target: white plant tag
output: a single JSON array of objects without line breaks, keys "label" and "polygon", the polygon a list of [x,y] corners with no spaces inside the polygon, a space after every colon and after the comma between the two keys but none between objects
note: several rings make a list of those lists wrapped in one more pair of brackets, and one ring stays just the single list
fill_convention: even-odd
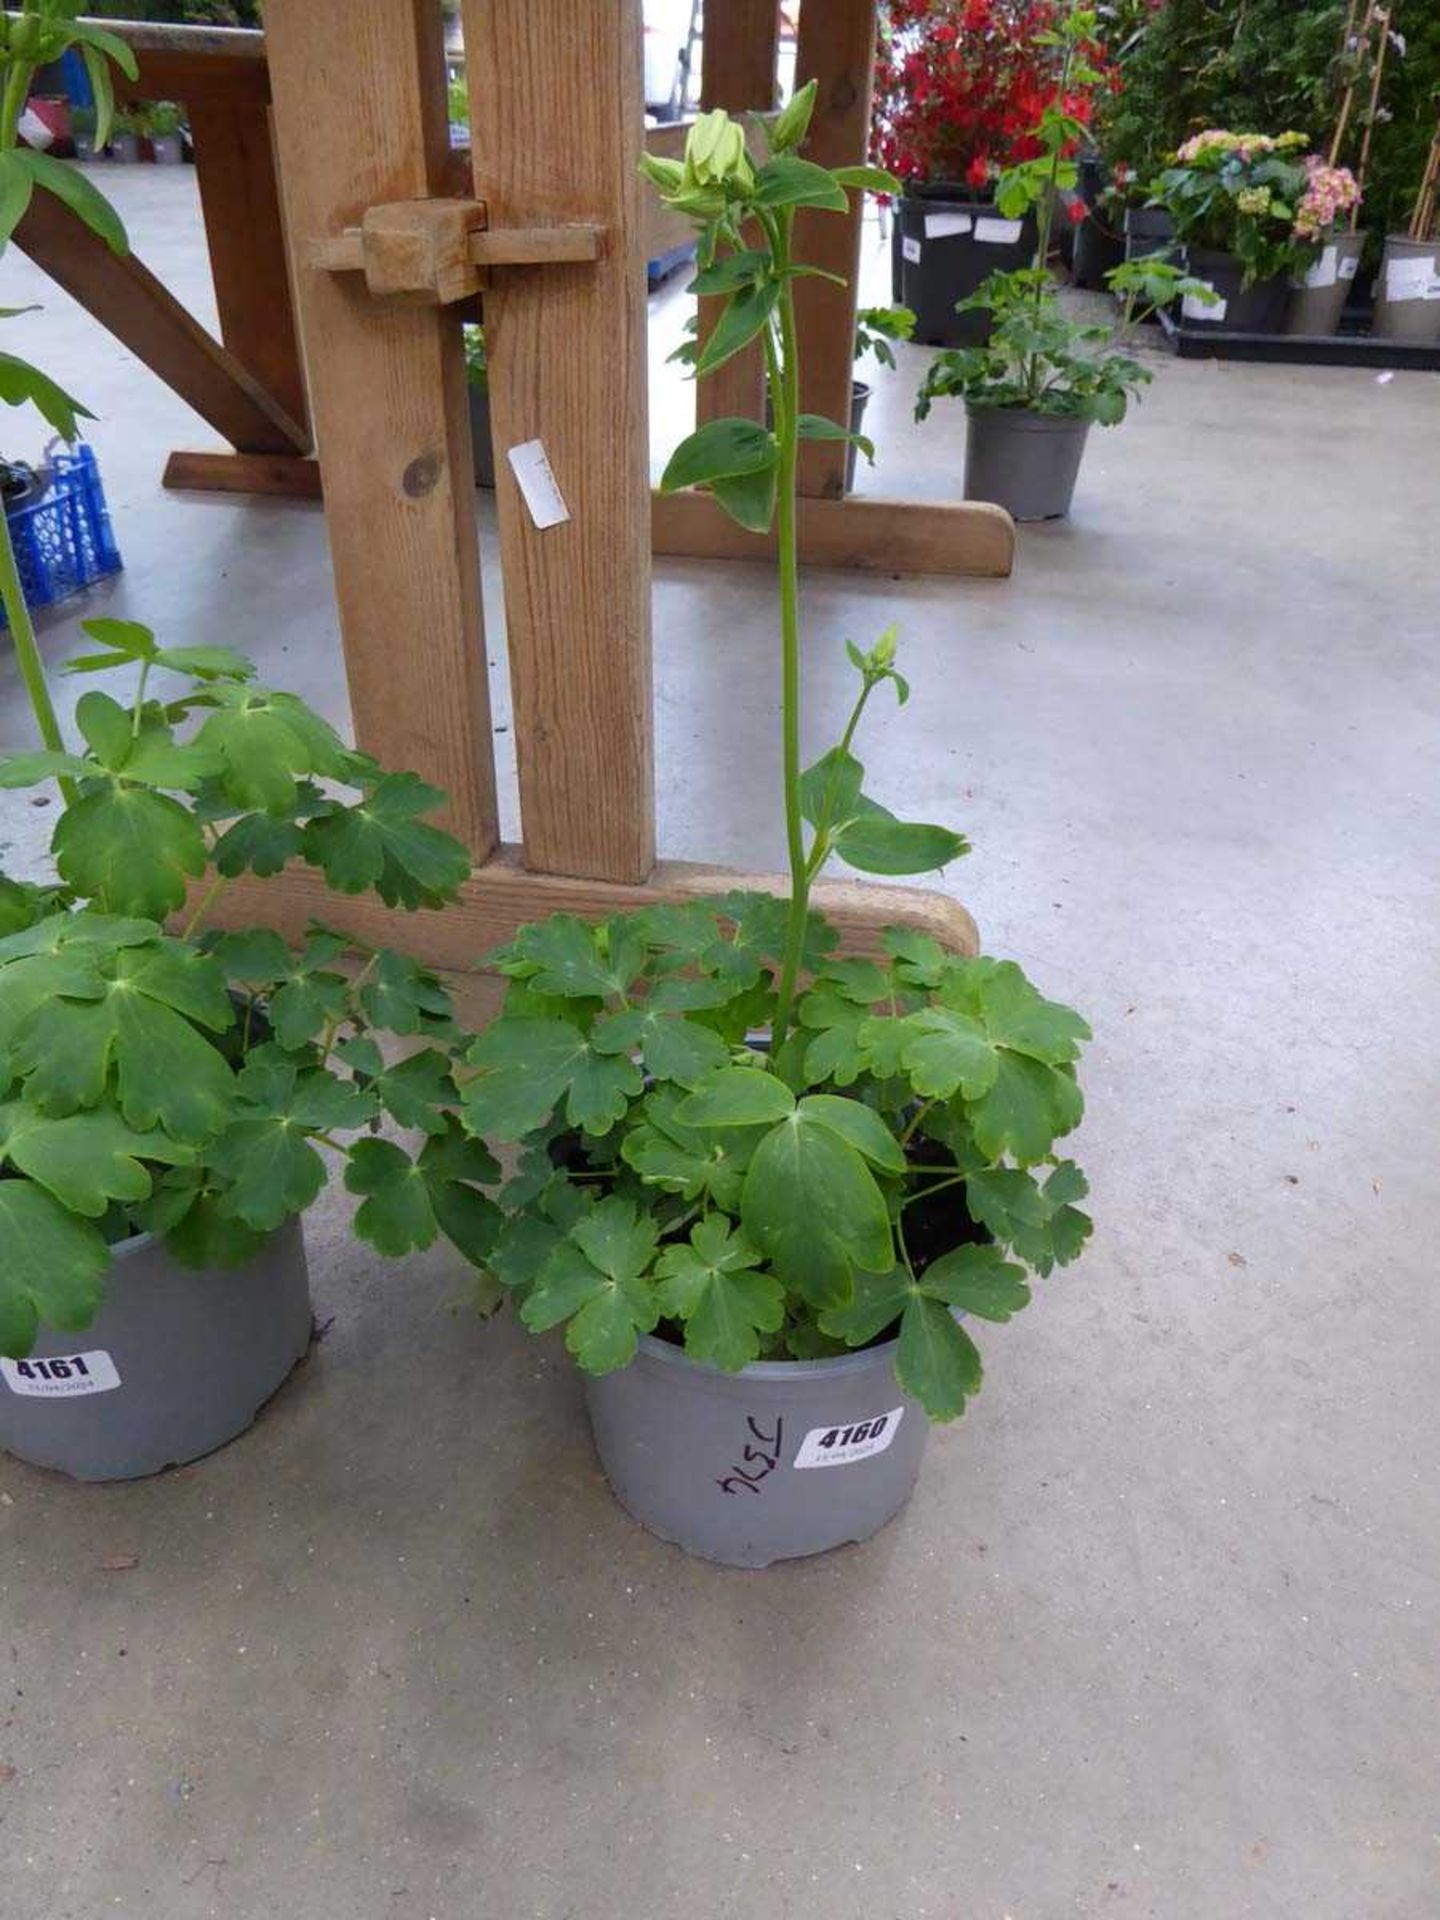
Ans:
[{"label": "white plant tag", "polygon": [[1356,277],[1361,263],[1359,254],[1351,254],[1339,260],[1337,277],[1341,281],[1351,281]]},{"label": "white plant tag", "polygon": [[972,215],[960,213],[941,212],[926,215],[924,223],[926,239],[933,240],[966,235],[971,232],[973,224]]},{"label": "white plant tag", "polygon": [[794,1461],[796,1470],[849,1464],[875,1456],[886,1450],[894,1438],[905,1411],[904,1406],[846,1425],[818,1427],[807,1433]]},{"label": "white plant tag", "polygon": [[1411,259],[1392,259],[1386,267],[1385,292],[1388,301],[1399,303],[1431,297],[1430,289],[1436,278],[1436,259],[1423,257]]},{"label": "white plant tag", "polygon": [[975,222],[975,237],[978,242],[987,244],[1010,245],[1018,243],[1022,235],[1023,223],[1018,219],[1007,219],[990,216],[979,216]]},{"label": "white plant tag", "polygon": [[[1227,311],[1228,303],[1224,298],[1216,298],[1212,303],[1208,303],[1196,295],[1186,294],[1182,301],[1182,319],[1218,322],[1224,319]],[[1216,290],[1211,286],[1210,290],[1213,294]]]},{"label": "white plant tag", "polygon": [[551,468],[542,441],[535,439],[510,448],[507,457],[536,529],[543,530],[568,521],[570,515]]},{"label": "white plant tag", "polygon": [[1324,248],[1320,257],[1305,273],[1303,285],[1310,290],[1321,290],[1336,284],[1339,278],[1337,248],[1331,245]]},{"label": "white plant tag", "polygon": [[920,239],[907,236],[902,238],[901,248],[904,259],[913,264],[919,263],[922,255],[922,248]]},{"label": "white plant tag", "polygon": [[121,1385],[121,1379],[110,1353],[97,1350],[78,1354],[21,1360],[0,1359],[0,1376],[12,1392],[23,1397],[52,1398],[69,1398],[112,1391]]}]

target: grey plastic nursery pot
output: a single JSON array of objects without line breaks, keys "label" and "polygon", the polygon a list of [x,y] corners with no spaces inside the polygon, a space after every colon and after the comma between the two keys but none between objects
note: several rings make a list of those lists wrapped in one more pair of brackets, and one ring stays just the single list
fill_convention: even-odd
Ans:
[{"label": "grey plastic nursery pot", "polygon": [[1428,345],[1440,341],[1440,240],[1415,241],[1399,233],[1386,238],[1382,267],[1377,276],[1373,331],[1379,337]]},{"label": "grey plastic nursery pot", "polygon": [[1303,277],[1292,283],[1282,331],[1291,336],[1328,337],[1339,331],[1342,313],[1360,264],[1365,241],[1364,233],[1338,233],[1324,243],[1320,257]]},{"label": "grey plastic nursery pot", "polygon": [[182,134],[177,133],[157,134],[150,136],[154,162],[160,165],[178,166],[183,163],[184,155]]},{"label": "grey plastic nursery pot", "polygon": [[1050,414],[1023,408],[976,407],[968,403],[964,498],[1000,504],[1018,521],[1035,521],[1061,517],[1069,513],[1090,425],[1087,418]]},{"label": "grey plastic nursery pot", "polygon": [[927,1416],[894,1377],[895,1341],[828,1360],[755,1363],[731,1374],[691,1361],[678,1346],[642,1335],[635,1359],[621,1371],[584,1380],[597,1451],[611,1488],[625,1509],[647,1529],[700,1557],[735,1567],[761,1568],[780,1560],[803,1557],[870,1537],[903,1507],[914,1487],[928,1435]]},{"label": "grey plastic nursery pot", "polygon": [[141,1234],[117,1246],[103,1304],[93,1323],[81,1335],[44,1331],[26,1362],[0,1361],[0,1448],[23,1460],[86,1481],[124,1480],[150,1475],[211,1453],[249,1427],[307,1350],[313,1322],[301,1224],[293,1218],[272,1235],[256,1259],[239,1268],[195,1270],[178,1265],[158,1238]]}]

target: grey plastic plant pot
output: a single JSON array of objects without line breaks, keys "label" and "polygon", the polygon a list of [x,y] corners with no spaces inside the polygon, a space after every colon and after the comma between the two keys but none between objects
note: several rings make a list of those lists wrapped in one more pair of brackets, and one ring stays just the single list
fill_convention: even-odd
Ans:
[{"label": "grey plastic plant pot", "polygon": [[915,1484],[928,1435],[927,1416],[894,1377],[895,1341],[832,1359],[801,1362],[759,1362],[731,1374],[691,1361],[676,1345],[643,1335],[634,1361],[615,1373],[584,1380],[597,1451],[611,1488],[627,1512],[648,1530],[703,1558],[734,1567],[757,1568],[869,1538],[904,1506]]},{"label": "grey plastic plant pot", "polygon": [[87,1481],[126,1480],[150,1475],[209,1454],[247,1429],[306,1352],[313,1328],[308,1275],[300,1222],[292,1218],[272,1236],[257,1259],[239,1268],[194,1270],[180,1266],[154,1236],[139,1235],[117,1247],[102,1306],[91,1326],[79,1335],[44,1332],[26,1363],[0,1362],[0,1448],[25,1461]]},{"label": "grey plastic plant pot", "polygon": [[140,143],[138,134],[127,132],[120,132],[112,135],[109,145],[109,152],[114,161],[124,164],[137,164],[140,157]]},{"label": "grey plastic plant pot", "polygon": [[1339,233],[1325,240],[1320,257],[1305,276],[1292,281],[1282,330],[1288,336],[1331,337],[1340,329],[1341,317],[1359,267],[1365,241],[1364,233]]},{"label": "grey plastic plant pot", "polygon": [[964,491],[965,499],[990,502],[1004,507],[1016,521],[1035,521],[1063,517],[1069,513],[1090,425],[1090,420],[1017,408],[976,408],[968,404]]},{"label": "grey plastic plant pot", "polygon": [[184,156],[182,135],[178,132],[171,134],[159,134],[150,136],[154,163],[162,165],[178,166],[183,163]]},{"label": "grey plastic plant pot", "polygon": [[475,485],[479,488],[493,489],[495,485],[495,474],[489,391],[470,383],[468,391],[473,453]]},{"label": "grey plastic plant pot", "polygon": [[1386,239],[1381,269],[1377,276],[1373,331],[1378,337],[1424,344],[1440,342],[1440,240],[1416,241],[1394,233]]},{"label": "grey plastic plant pot", "polygon": [[1220,299],[1211,307],[1189,298],[1181,304],[1182,326],[1193,331],[1225,331],[1254,334],[1279,333],[1284,322],[1289,290],[1284,274],[1257,280],[1248,287],[1243,286],[1244,269],[1235,255],[1223,251],[1191,247],[1186,250],[1186,262],[1189,272],[1212,287]]}]

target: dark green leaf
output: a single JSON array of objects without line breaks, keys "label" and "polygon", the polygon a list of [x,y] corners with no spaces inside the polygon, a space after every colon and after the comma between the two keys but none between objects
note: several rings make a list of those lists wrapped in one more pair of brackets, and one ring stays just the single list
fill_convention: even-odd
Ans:
[{"label": "dark green leaf", "polygon": [[323,869],[329,885],[344,893],[358,893],[373,888],[388,905],[410,908],[440,905],[452,898],[471,870],[471,856],[458,840],[418,818],[444,804],[444,795],[411,773],[386,774],[364,800],[351,808],[339,808],[307,823],[301,839],[305,858]]},{"label": "dark green leaf", "polygon": [[717,480],[759,473],[774,467],[778,459],[778,447],[773,434],[754,419],[728,418],[710,422],[682,441],[671,457],[660,482],[661,492],[671,492],[698,485],[710,484]]},{"label": "dark green leaf", "polygon": [[910,1017],[906,1023],[910,1036],[900,1055],[917,1093],[927,1098],[948,1099],[959,1091],[967,1101],[981,1098],[994,1084],[999,1070],[997,1053],[980,1021],[949,1008],[928,1006]]},{"label": "dark green leaf", "polygon": [[1022,1268],[1006,1260],[998,1246],[970,1242],[943,1255],[925,1268],[919,1283],[923,1292],[951,1307],[994,1321],[1004,1322],[1029,1303],[1031,1297]]},{"label": "dark green leaf", "polygon": [[69,444],[78,438],[78,418],[93,419],[95,415],[34,366],[10,354],[0,353],[0,400],[11,406],[33,404],[51,427]]},{"label": "dark green leaf", "polygon": [[173,799],[149,790],[107,785],[71,804],[58,820],[52,843],[57,868],[68,884],[106,911],[160,919],[184,905],[187,878],[201,875],[207,863],[203,833],[192,815]]},{"label": "dark green leaf", "polygon": [[889,1271],[895,1257],[885,1200],[861,1154],[827,1127],[804,1124],[797,1114],[782,1122],[760,1142],[751,1161],[742,1193],[741,1217],[749,1238],[767,1257],[783,1281],[819,1309],[842,1305],[850,1296],[853,1270]]},{"label": "dark green leaf", "polygon": [[849,206],[845,191],[826,169],[787,152],[775,156],[758,171],[753,202],[760,207],[807,206],[844,212]]},{"label": "dark green leaf", "polygon": [[0,1179],[0,1354],[20,1360],[31,1351],[41,1319],[62,1330],[76,1333],[89,1324],[100,1302],[102,1282],[110,1264],[110,1252],[99,1232],[87,1221],[77,1219],[51,1196],[26,1179]]},{"label": "dark green leaf", "polygon": [[1001,1049],[997,1056],[997,1073],[991,1088],[970,1108],[970,1120],[978,1146],[989,1158],[997,1160],[1008,1154],[1023,1164],[1032,1164],[1047,1157],[1056,1138],[1072,1130],[1082,1118],[1083,1100],[1072,1073],[1054,1068],[1020,1054]]},{"label": "dark green leaf", "polygon": [[963,1412],[967,1398],[979,1390],[983,1372],[979,1352],[955,1319],[949,1307],[920,1293],[914,1293],[906,1305],[901,1324],[896,1372],[902,1386],[918,1400],[932,1420],[951,1420]]},{"label": "dark green leaf", "polygon": [[115,210],[84,173],[47,154],[29,149],[17,149],[8,157],[24,166],[37,186],[58,198],[98,237],[115,253],[122,256],[128,253],[128,241],[123,224]]},{"label": "dark green leaf", "polygon": [[711,490],[715,498],[729,516],[748,531],[766,533],[772,524],[777,496],[777,473],[773,467],[753,474],[713,481]]},{"label": "dark green leaf", "polygon": [[741,287],[729,297],[702,348],[696,364],[697,375],[703,376],[723,364],[755,339],[769,323],[779,296],[779,283],[773,280],[764,280],[757,284]]},{"label": "dark green leaf", "polygon": [[184,1162],[189,1153],[156,1130],[143,1134],[129,1127],[113,1109],[100,1108],[54,1119],[21,1100],[0,1104],[0,1161],[7,1161],[48,1191],[70,1211],[93,1219],[101,1219],[112,1202],[135,1202],[149,1196],[152,1178],[143,1163],[147,1158],[163,1163]]},{"label": "dark green leaf", "polygon": [[795,1098],[787,1086],[776,1075],[761,1068],[726,1066],[707,1077],[696,1091],[679,1104],[675,1114],[681,1124],[691,1127],[751,1126],[779,1121],[794,1112]]},{"label": "dark green leaf", "polygon": [[873,1164],[891,1173],[905,1173],[907,1164],[899,1142],[879,1114],[858,1100],[829,1095],[810,1095],[799,1102],[798,1118],[807,1124],[823,1126],[841,1137]]},{"label": "dark green leaf", "polygon": [[821,1330],[851,1347],[865,1347],[898,1321],[917,1288],[904,1266],[897,1265],[885,1273],[855,1272],[853,1297],[843,1305],[826,1310],[818,1317]]},{"label": "dark green leaf", "polygon": [[660,1312],[685,1323],[685,1351],[693,1360],[734,1372],[759,1357],[761,1332],[775,1333],[784,1320],[784,1293],[775,1276],[756,1271],[761,1257],[725,1218],[714,1214],[696,1223],[687,1243],[667,1246],[657,1264]]}]

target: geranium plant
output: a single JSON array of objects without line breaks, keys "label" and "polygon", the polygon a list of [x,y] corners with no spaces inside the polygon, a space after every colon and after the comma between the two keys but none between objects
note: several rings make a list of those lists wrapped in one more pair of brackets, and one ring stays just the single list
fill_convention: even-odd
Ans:
[{"label": "geranium plant", "polygon": [[662,487],[705,487],[742,526],[777,533],[787,898],[750,894],[646,910],[590,925],[565,915],[523,930],[493,960],[510,979],[502,1015],[470,1046],[460,1078],[467,1126],[518,1153],[491,1266],[535,1332],[562,1324],[580,1366],[600,1374],[626,1365],[641,1334],[656,1330],[699,1362],[732,1371],[757,1358],[820,1358],[898,1335],[897,1376],[936,1419],[955,1417],[981,1382],[980,1357],[956,1311],[1004,1321],[1029,1300],[1027,1269],[1043,1274],[1078,1253],[1087,1232],[1082,1175],[1056,1148],[1082,1115],[1074,1065],[1088,1030],[1077,1014],[1042,997],[1012,962],[955,956],[917,932],[892,929],[882,958],[839,958],[837,933],[810,906],[812,885],[833,855],[862,872],[895,875],[935,869],[967,851],[964,839],[948,827],[903,821],[867,793],[855,739],[876,694],[907,698],[892,627],[869,649],[846,643],[859,680],[852,710],[836,746],[802,769],[795,470],[801,440],[849,438],[841,424],[800,412],[793,284],[809,268],[794,255],[795,215],[801,207],[844,210],[847,192],[895,185],[872,168],[822,169],[799,156],[815,96],[812,82],[774,123],[767,157],[751,159],[742,129],[721,112],[700,116],[681,162],[644,163],[669,205],[690,214],[700,235],[696,290],[725,302],[697,363],[702,377],[756,338],[763,344],[773,427],[741,418],[709,422],[674,451]]},{"label": "geranium plant", "polygon": [[1104,76],[1094,63],[1097,16],[1092,8],[1071,6],[1045,36],[1059,56],[1058,88],[1031,132],[1035,154],[1004,172],[997,186],[997,206],[1009,217],[1037,213],[1037,246],[1031,266],[991,275],[960,309],[985,309],[993,318],[985,344],[941,350],[931,362],[917,397],[916,419],[925,420],[936,397],[963,397],[972,407],[1018,409],[1115,425],[1124,418],[1130,398],[1153,376],[1124,350],[1139,324],[1156,309],[1185,294],[1213,302],[1212,290],[1167,262],[1152,258],[1126,262],[1107,275],[1107,283],[1122,301],[1115,322],[1100,325],[1072,320],[1061,304],[1047,263],[1060,192],[1074,186],[1077,176],[1075,151],[1085,125],[1064,102],[1089,99]]}]

